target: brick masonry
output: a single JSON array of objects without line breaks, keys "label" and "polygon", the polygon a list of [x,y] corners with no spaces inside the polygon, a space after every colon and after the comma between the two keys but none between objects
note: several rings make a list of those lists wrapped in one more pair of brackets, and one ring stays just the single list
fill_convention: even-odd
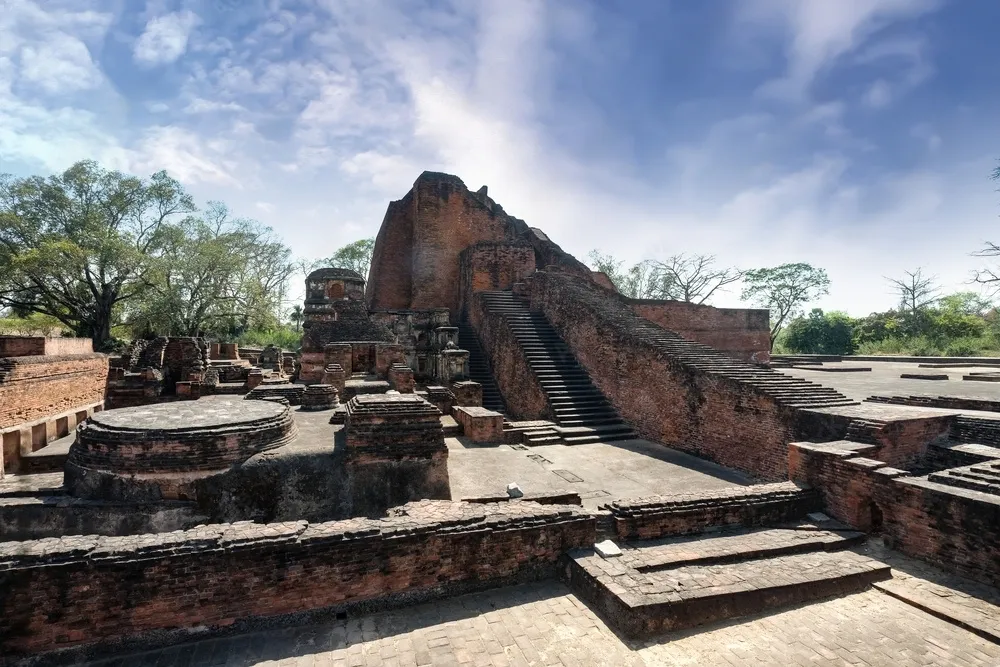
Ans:
[{"label": "brick masonry", "polygon": [[[56,436],[55,432],[50,433],[44,423],[47,418],[70,412],[87,410],[103,404],[108,372],[108,359],[106,355],[92,353],[88,354],[5,357],[0,358],[0,437],[3,443],[3,464],[0,471],[17,472],[21,454],[41,447]],[[21,434],[24,427],[35,428],[40,432]]]},{"label": "brick masonry", "polygon": [[712,527],[739,525],[770,525],[796,520],[820,507],[820,498],[815,492],[792,482],[728,488],[615,501],[609,504],[617,536],[626,539],[648,539],[701,532]]},{"label": "brick masonry", "polygon": [[301,620],[302,615],[371,609],[554,575],[559,557],[569,549],[594,543],[595,521],[577,508],[518,502],[489,504],[443,502],[416,503],[395,509],[389,518],[378,520],[357,519],[317,524],[301,521],[273,524],[241,523],[203,526],[182,532],[126,537],[86,536],[0,544],[0,653],[10,658],[86,644],[94,648],[178,641],[195,632],[244,629],[286,616]]},{"label": "brick masonry", "polygon": [[644,437],[749,473],[765,480],[784,479],[786,464],[786,443],[795,439],[794,411],[748,385],[697,370],[666,354],[621,318],[624,313],[639,321],[625,305],[597,295],[590,301],[580,300],[574,292],[590,291],[558,274],[539,271],[530,281],[532,308],[541,310],[570,347],[595,384],[612,403],[622,417]]},{"label": "brick masonry", "polygon": [[770,352],[769,310],[763,309],[727,309],[677,301],[631,300],[633,312],[641,317],[679,334],[685,338],[705,344],[739,359],[749,361],[762,352]]},{"label": "brick masonry", "polygon": [[1000,585],[1000,495],[934,481],[925,476],[913,478],[905,471],[890,467],[881,461],[865,457],[866,450],[855,443],[791,443],[789,450],[789,475],[792,480],[814,486],[822,495],[828,513],[839,520],[864,530],[882,531],[888,545],[906,554],[920,558],[967,577],[994,585]]}]

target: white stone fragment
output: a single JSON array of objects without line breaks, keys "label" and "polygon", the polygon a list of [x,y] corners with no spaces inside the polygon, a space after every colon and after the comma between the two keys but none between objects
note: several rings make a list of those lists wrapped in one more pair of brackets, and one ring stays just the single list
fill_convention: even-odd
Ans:
[{"label": "white stone fragment", "polygon": [[510,498],[521,498],[524,494],[518,484],[514,482],[507,485],[507,493]]},{"label": "white stone fragment", "polygon": [[594,545],[595,551],[603,558],[617,557],[623,555],[620,549],[612,540],[605,540]]},{"label": "white stone fragment", "polygon": [[815,512],[807,514],[807,518],[811,521],[817,523],[826,522],[831,521],[831,518],[825,514],[820,512]]}]

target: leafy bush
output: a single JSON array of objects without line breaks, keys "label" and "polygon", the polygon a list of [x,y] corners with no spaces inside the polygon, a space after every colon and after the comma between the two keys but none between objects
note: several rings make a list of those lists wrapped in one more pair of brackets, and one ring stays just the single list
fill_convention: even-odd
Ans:
[{"label": "leafy bush", "polygon": [[811,354],[850,354],[854,351],[853,330],[853,320],[844,313],[834,312],[826,314],[820,309],[813,309],[808,316],[793,320],[783,332],[783,346],[793,352]]},{"label": "leafy bush", "polygon": [[241,346],[254,347],[263,347],[272,344],[286,350],[295,351],[300,348],[302,333],[289,327],[283,327],[264,330],[250,330],[237,337],[235,341]]},{"label": "leafy bush", "polygon": [[982,353],[983,345],[984,341],[978,338],[967,338],[969,337],[955,340],[948,344],[944,351],[944,356],[959,357],[967,357],[976,356]]}]

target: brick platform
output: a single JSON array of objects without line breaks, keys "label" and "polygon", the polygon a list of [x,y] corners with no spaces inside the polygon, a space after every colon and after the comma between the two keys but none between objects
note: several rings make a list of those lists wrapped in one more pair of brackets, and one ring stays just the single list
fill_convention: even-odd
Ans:
[{"label": "brick platform", "polygon": [[279,447],[292,439],[298,430],[287,407],[262,401],[219,404],[201,403],[173,403],[108,411],[96,414],[77,430],[77,441],[71,446],[66,468],[66,488],[73,495],[83,498],[140,502],[168,499],[194,499],[194,481],[244,461],[259,452]]},{"label": "brick platform", "polygon": [[568,574],[572,589],[597,607],[598,612],[628,638],[645,637],[816,599],[862,590],[874,582],[891,577],[889,566],[852,552],[827,553],[848,546],[864,536],[860,533],[825,532],[814,526],[804,526],[802,530],[770,530],[652,543],[634,543],[623,548],[621,557],[602,558],[589,548],[571,552]]},{"label": "brick platform", "polygon": [[456,420],[461,426],[464,434],[474,442],[499,444],[504,442],[503,423],[504,418],[502,414],[480,407],[472,406],[464,407],[453,407],[452,413]]}]

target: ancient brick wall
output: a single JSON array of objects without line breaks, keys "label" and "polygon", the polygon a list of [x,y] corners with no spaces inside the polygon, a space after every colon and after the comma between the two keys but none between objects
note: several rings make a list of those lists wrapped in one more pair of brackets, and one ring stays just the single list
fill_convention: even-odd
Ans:
[{"label": "ancient brick wall", "polygon": [[792,480],[813,486],[821,493],[828,513],[836,519],[861,529],[882,532],[888,546],[976,580],[996,585],[1000,584],[1000,496],[935,483],[926,477],[913,478],[905,471],[887,466],[884,462],[856,455],[867,451],[852,444],[849,450],[842,443],[792,443],[789,448],[789,476]]},{"label": "ancient brick wall", "polygon": [[[101,354],[88,355],[11,357],[0,359],[0,432],[76,409],[82,409],[103,403],[108,372],[108,357]],[[13,445],[13,439],[4,438],[4,470],[16,473],[20,451],[27,443]],[[44,441],[36,444],[35,448],[45,445]]]},{"label": "ancient brick wall", "polygon": [[194,629],[250,629],[263,620],[297,615],[299,622],[313,614],[375,608],[554,575],[559,557],[569,549],[589,545],[595,541],[595,520],[573,508],[520,502],[487,505],[445,502],[408,504],[383,521],[359,519],[317,524],[300,521],[275,524],[226,524],[202,526],[185,532],[125,537],[80,537],[0,545],[0,655],[14,657],[83,644],[112,644],[121,640],[175,642]]},{"label": "ancient brick wall", "polygon": [[94,353],[92,340],[88,338],[68,338],[33,336],[0,336],[0,357],[35,356],[47,355],[52,356],[62,356]]},{"label": "ancient brick wall", "polygon": [[778,403],[774,398],[756,392],[749,386],[692,368],[669,356],[641,335],[636,334],[629,322],[634,316],[628,306],[611,299],[581,299],[572,287],[572,278],[548,272],[538,272],[530,280],[531,307],[542,311],[557,330],[596,384],[623,417],[644,437],[749,473],[765,480],[784,480],[786,468],[786,443],[795,439],[794,410]]},{"label": "ancient brick wall", "polygon": [[563,251],[540,232],[508,214],[486,194],[486,188],[471,192],[458,177],[439,173],[423,172],[403,199],[390,203],[376,240],[366,296],[369,309],[419,309],[449,308],[453,321],[457,321],[460,305],[461,273],[459,255],[465,249],[480,242],[524,241],[534,249],[538,265],[556,264],[586,280],[591,281],[591,270]]},{"label": "ancient brick wall", "polygon": [[550,419],[552,414],[547,398],[525,357],[519,343],[509,328],[502,314],[490,313],[480,299],[474,299],[469,313],[470,322],[477,331],[498,387],[504,398],[508,416],[522,420]]},{"label": "ancient brick wall", "polygon": [[527,242],[514,243],[506,242],[480,242],[464,250],[460,257],[461,273],[461,296],[463,313],[469,308],[474,294],[482,291],[499,290],[510,290],[514,284],[521,281],[536,270],[535,252]]},{"label": "ancient brick wall", "polygon": [[744,360],[751,360],[755,353],[770,351],[769,311],[765,309],[727,309],[676,301],[632,300],[631,304],[634,312],[641,317],[691,340],[705,344]]},{"label": "ancient brick wall", "polygon": [[819,508],[819,498],[816,493],[790,482],[727,488],[616,501],[609,504],[617,535],[624,539],[651,539],[668,536],[698,533],[714,527],[737,525],[773,525],[798,520]]}]

